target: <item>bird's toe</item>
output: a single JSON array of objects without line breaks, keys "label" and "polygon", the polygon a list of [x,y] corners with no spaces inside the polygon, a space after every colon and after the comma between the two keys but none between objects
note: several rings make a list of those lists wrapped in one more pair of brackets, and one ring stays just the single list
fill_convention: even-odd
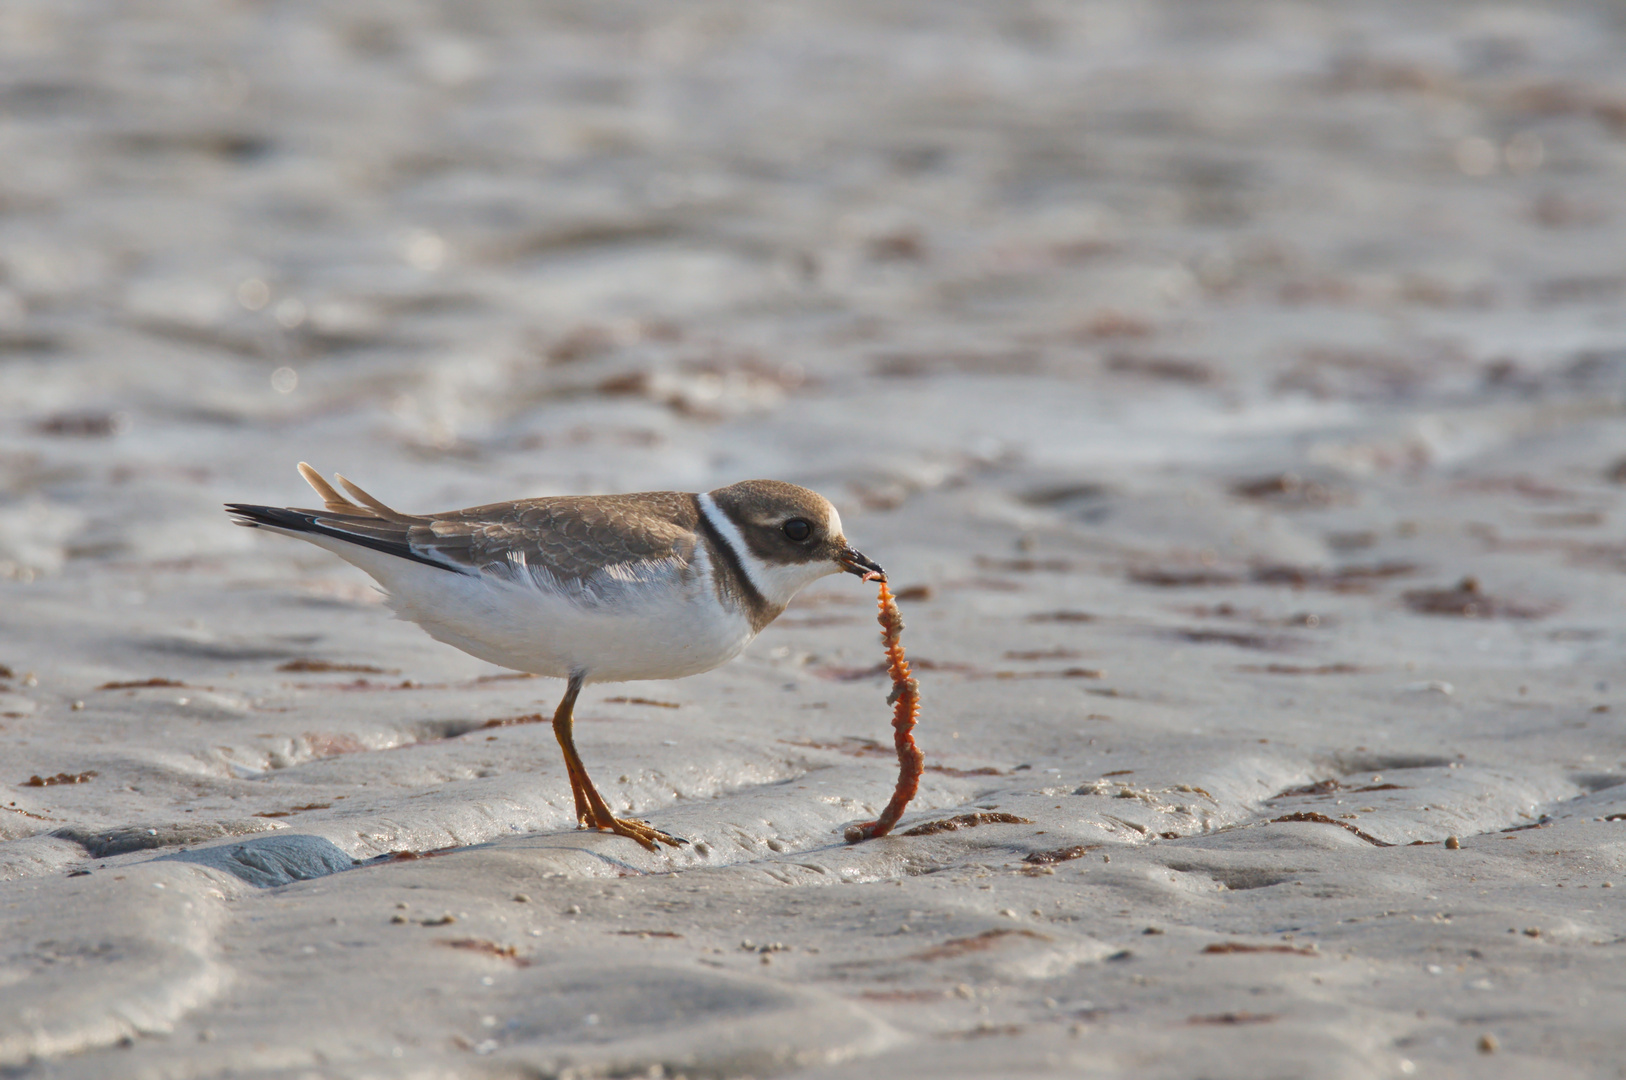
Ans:
[{"label": "bird's toe", "polygon": [[592,823],[597,828],[632,839],[648,850],[657,851],[662,844],[673,847],[678,847],[690,843],[686,839],[670,835],[640,820],[610,817],[606,822],[602,820]]}]

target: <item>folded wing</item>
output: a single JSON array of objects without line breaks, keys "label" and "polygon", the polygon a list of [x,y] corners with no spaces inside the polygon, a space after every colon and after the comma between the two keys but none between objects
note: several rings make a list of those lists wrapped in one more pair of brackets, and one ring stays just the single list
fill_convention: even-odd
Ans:
[{"label": "folded wing", "polygon": [[342,494],[303,462],[299,471],[323,500],[323,510],[228,504],[239,524],[271,528],[293,534],[316,533],[455,573],[486,576],[514,584],[529,584],[590,604],[639,585],[691,573],[695,554],[697,514],[692,497],[675,493],[540,498],[427,515],[408,515],[396,511],[339,475],[334,478],[350,495]]}]

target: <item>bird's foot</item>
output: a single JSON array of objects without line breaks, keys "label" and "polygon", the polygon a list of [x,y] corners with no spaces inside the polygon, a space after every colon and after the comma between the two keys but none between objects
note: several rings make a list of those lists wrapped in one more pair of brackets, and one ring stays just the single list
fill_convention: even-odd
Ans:
[{"label": "bird's foot", "polygon": [[591,814],[585,823],[587,827],[600,829],[632,839],[648,850],[657,852],[659,843],[674,847],[689,844],[688,840],[670,835],[651,826],[645,822],[634,819],[622,819],[611,816],[606,819]]}]

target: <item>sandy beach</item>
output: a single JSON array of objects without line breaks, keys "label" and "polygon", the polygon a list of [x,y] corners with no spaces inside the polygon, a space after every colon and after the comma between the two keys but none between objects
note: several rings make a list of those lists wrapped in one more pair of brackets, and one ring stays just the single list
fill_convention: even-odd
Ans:
[{"label": "sandy beach", "polygon": [[[33,1078],[1158,1078],[1626,1077],[1626,203],[1626,20],[1612,3],[982,3],[118,4],[14,0],[0,8],[0,1075]],[[880,810],[896,777],[873,587],[846,576],[814,584],[733,663],[683,681],[590,686],[577,709],[577,745],[609,802],[693,843],[661,852],[576,827],[569,784],[548,722],[563,687],[479,662],[394,619],[366,576],[313,546],[231,525],[222,502],[310,506],[299,460],[419,513],[547,494],[709,489],[755,476],[823,492],[901,594],[929,771],[897,834],[848,846],[842,830]]]}]

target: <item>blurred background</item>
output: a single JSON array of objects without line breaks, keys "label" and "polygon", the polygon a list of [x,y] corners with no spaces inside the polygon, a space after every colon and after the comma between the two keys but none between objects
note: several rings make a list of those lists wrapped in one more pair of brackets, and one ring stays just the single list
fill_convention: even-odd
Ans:
[{"label": "blurred background", "polygon": [[[1079,0],[1075,2],[596,0],[0,0],[0,954],[20,1007],[0,1012],[0,1060],[62,1076],[367,1074],[556,1075],[767,1075],[791,1060],[850,1060],[862,1075],[1278,1076],[1452,1075],[1507,1075],[1614,1075],[1624,1059],[1617,954],[1626,926],[1601,889],[1626,871],[1619,692],[1626,619],[1626,6],[1615,0]],[[300,459],[416,513],[554,493],[707,488],[762,475],[815,486],[900,588],[925,701],[919,736],[931,766],[911,816],[999,810],[1007,824],[845,847],[840,830],[874,815],[894,779],[870,596],[849,577],[812,586],[737,662],[682,682],[591,688],[578,713],[582,752],[611,803],[698,841],[670,856],[578,831],[548,715],[558,687],[502,673],[389,618],[364,575],[315,547],[230,525],[221,502],[309,505]],[[210,859],[248,835],[267,845],[311,841],[333,860],[458,853],[231,897],[155,851]]]},{"label": "blurred background", "polygon": [[11,579],[60,573],[79,559],[187,557],[250,543],[216,511],[221,500],[299,501],[295,459],[343,471],[415,510],[550,492],[709,486],[752,475],[791,475],[874,510],[899,507],[916,491],[1025,466],[1022,491],[1133,466],[1219,468],[1271,454],[1353,475],[1413,470],[1471,453],[1508,434],[1508,404],[1535,399],[1617,404],[1626,364],[1626,247],[1619,195],[1626,158],[1626,11],[1612,3],[622,3],[115,3],[9,0],[0,12],[0,572]]}]

